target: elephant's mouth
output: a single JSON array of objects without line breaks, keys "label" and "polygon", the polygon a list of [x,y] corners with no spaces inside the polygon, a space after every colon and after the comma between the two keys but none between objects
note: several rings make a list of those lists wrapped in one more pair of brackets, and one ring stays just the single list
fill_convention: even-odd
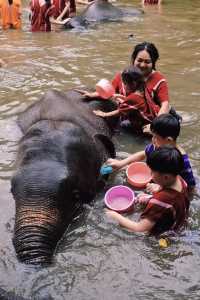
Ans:
[{"label": "elephant's mouth", "polygon": [[66,226],[62,223],[62,219],[57,210],[55,209],[50,209],[22,208],[21,206],[20,210],[16,210],[16,216],[14,233],[13,242],[16,252],[18,258],[21,262],[29,264],[48,264],[52,262],[52,258],[57,244],[65,230]]}]

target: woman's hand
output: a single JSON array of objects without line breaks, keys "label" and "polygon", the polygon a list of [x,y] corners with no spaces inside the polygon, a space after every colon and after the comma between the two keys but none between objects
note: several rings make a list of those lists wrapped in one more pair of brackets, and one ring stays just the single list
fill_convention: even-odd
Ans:
[{"label": "woman's hand", "polygon": [[161,186],[155,183],[148,183],[146,187],[146,191],[149,193],[153,193],[152,194],[161,190]]},{"label": "woman's hand", "polygon": [[104,117],[102,118],[106,117],[106,113],[100,110],[93,110],[93,113],[97,116]]},{"label": "woman's hand", "polygon": [[96,97],[100,97],[99,96],[97,92],[90,92],[83,90],[79,89],[75,89],[75,91],[79,92],[81,94],[85,97],[87,98],[91,98],[91,99]]}]

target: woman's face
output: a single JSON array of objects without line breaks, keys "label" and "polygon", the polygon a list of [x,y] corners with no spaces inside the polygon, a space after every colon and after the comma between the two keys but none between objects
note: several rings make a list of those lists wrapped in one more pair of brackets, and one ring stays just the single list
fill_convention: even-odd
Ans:
[{"label": "woman's face", "polygon": [[151,58],[149,54],[146,50],[139,51],[136,57],[134,63],[133,61],[133,66],[138,67],[142,72],[145,77],[147,77],[152,71],[153,66]]}]

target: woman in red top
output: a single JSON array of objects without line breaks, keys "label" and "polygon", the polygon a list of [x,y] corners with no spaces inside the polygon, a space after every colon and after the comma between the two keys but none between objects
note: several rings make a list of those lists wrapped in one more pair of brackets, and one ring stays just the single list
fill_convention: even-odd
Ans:
[{"label": "woman in red top", "polygon": [[156,71],[156,63],[159,57],[158,51],[154,44],[148,42],[144,42],[136,45],[131,56],[131,61],[132,65],[138,67],[142,72],[145,79],[145,92],[160,108],[158,115],[164,113],[168,113],[170,109],[169,100],[168,87],[167,82],[164,76],[160,72]]},{"label": "woman in red top", "polygon": [[31,0],[30,6],[31,10],[30,20],[31,22],[31,31],[35,32],[36,31],[47,31],[45,32],[51,31],[51,24],[49,19],[51,15],[52,17],[53,11],[53,7],[51,1],[52,0]]},{"label": "woman in red top", "polygon": [[[160,72],[156,71],[156,63],[159,57],[159,53],[157,49],[153,43],[145,42],[136,45],[131,56],[131,64],[139,68],[142,72],[145,79],[145,91],[146,97],[150,97],[160,108],[158,115],[165,113],[170,113],[174,116],[181,122],[181,116],[178,115],[174,109],[170,107],[169,102],[168,84],[164,76]],[[144,126],[144,132],[150,132],[150,125]]]},{"label": "woman in red top", "polygon": [[72,17],[76,15],[76,5],[75,0],[54,0],[53,2],[55,7],[54,18],[58,18],[61,13],[62,13],[66,6],[70,6],[69,7],[67,11],[62,17],[64,19],[70,17]]},{"label": "woman in red top", "polygon": [[[151,100],[151,103],[153,103],[159,107],[157,114],[158,115],[165,113],[170,113],[174,115],[180,122],[181,118],[175,111],[175,110],[170,107],[169,102],[168,86],[165,78],[160,72],[156,71],[156,63],[159,57],[159,54],[157,49],[153,43],[145,42],[136,45],[131,56],[131,65],[140,69],[144,77],[145,85],[145,98]],[[80,91],[85,96],[89,98],[97,97],[98,95],[96,92],[90,93],[84,91]],[[143,133],[150,133],[150,124],[148,124],[143,127]],[[112,83],[115,86],[116,81],[118,85],[119,78],[115,77]],[[119,88],[119,93],[121,92]]]},{"label": "woman in red top", "polygon": [[[65,19],[69,17],[73,17],[76,13],[76,9],[75,0],[32,0],[30,5],[31,7],[31,30],[34,31],[51,31],[51,22],[54,23],[59,23],[63,18]],[[51,21],[50,18],[51,16],[55,22]]]},{"label": "woman in red top", "polygon": [[160,5],[162,1],[163,0],[142,0],[142,3],[143,5],[148,4],[156,4]]},{"label": "woman in red top", "polygon": [[63,25],[69,21],[72,16],[73,18],[76,14],[76,5],[75,0],[53,0],[54,6],[54,12],[52,18],[50,18],[50,22],[53,24]]}]

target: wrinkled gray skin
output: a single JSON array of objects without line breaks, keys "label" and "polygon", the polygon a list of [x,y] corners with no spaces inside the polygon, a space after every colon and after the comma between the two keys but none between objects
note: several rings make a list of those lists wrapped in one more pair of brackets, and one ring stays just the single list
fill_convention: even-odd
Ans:
[{"label": "wrinkled gray skin", "polygon": [[112,132],[112,127],[116,125],[116,119],[109,118],[109,121],[94,115],[92,109],[114,110],[115,106],[111,101],[84,101],[79,93],[74,91],[63,93],[56,91],[48,91],[41,100],[31,106],[19,116],[18,123],[23,133],[22,139],[20,140],[16,162],[16,173],[12,176],[11,189],[16,205],[15,224],[13,242],[18,259],[22,262],[33,264],[44,264],[51,262],[56,246],[73,217],[77,209],[82,207],[83,203],[92,201],[96,192],[100,168],[107,158],[115,156],[115,149],[111,140]]},{"label": "wrinkled gray skin", "polygon": [[134,9],[127,11],[114,6],[106,0],[95,0],[95,1],[89,4],[86,8],[81,14],[81,15],[73,17],[70,21],[65,24],[64,27],[68,29],[71,28],[77,28],[86,27],[94,22],[113,21],[117,21],[123,19],[123,17],[130,16],[137,16],[141,15],[142,11],[135,9]]},{"label": "wrinkled gray skin", "polygon": [[7,292],[0,287],[0,299],[3,300],[27,300],[19,296],[17,296],[12,292]]}]

